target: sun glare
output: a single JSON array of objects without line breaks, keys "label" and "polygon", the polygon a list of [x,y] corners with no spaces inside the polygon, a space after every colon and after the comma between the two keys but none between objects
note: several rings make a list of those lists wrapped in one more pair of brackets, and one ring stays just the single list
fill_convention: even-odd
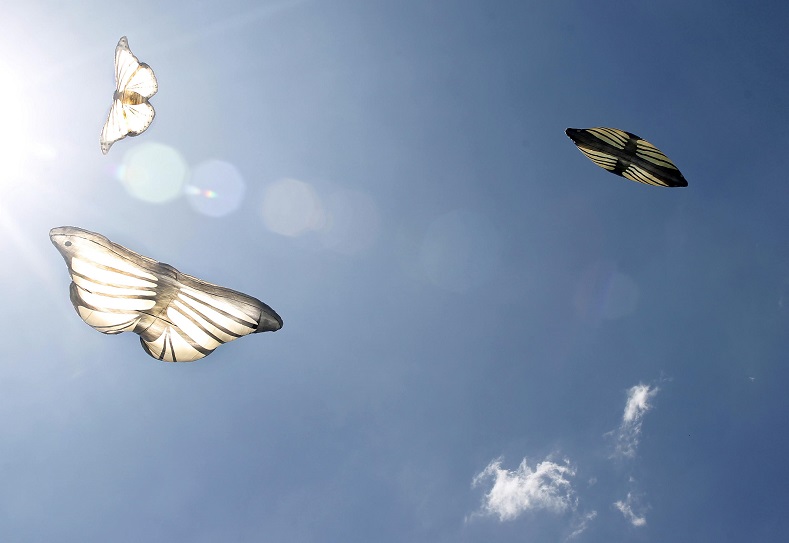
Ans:
[{"label": "sun glare", "polygon": [[16,183],[24,173],[25,160],[29,156],[31,147],[29,109],[20,78],[5,65],[0,62],[0,87],[3,91],[3,98],[0,102],[0,185],[7,187]]}]

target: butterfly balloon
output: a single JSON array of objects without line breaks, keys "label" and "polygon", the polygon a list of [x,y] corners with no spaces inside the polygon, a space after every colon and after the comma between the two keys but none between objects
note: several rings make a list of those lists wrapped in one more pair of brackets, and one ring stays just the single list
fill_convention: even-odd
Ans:
[{"label": "butterfly balloon", "polygon": [[148,101],[158,90],[157,80],[151,67],[139,61],[129,48],[127,39],[124,35],[119,41],[115,53],[115,76],[116,88],[113,98],[113,102],[106,122],[101,132],[100,141],[102,153],[107,154],[113,143],[128,136],[137,136],[146,130],[154,119],[155,113],[154,109]]},{"label": "butterfly balloon", "polygon": [[105,334],[116,334],[129,331],[139,335],[143,350],[156,359],[173,362],[193,361],[207,356],[220,345],[249,334],[279,330],[284,322],[274,310],[260,300],[233,290],[212,284],[180,272],[171,266],[136,253],[96,233],[74,227],[64,226],[50,230],[50,239],[64,258],[71,276],[70,299],[78,314],[88,325]]},{"label": "butterfly balloon", "polygon": [[597,165],[615,174],[631,180],[650,185],[668,187],[687,187],[688,183],[674,163],[654,145],[631,133],[612,128],[597,127],[588,129],[566,128],[566,134],[585,155]]}]

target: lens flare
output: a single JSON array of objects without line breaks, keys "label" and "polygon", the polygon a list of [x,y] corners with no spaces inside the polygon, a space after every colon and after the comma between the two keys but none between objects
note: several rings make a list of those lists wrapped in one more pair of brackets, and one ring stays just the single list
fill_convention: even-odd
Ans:
[{"label": "lens flare", "polygon": [[128,192],[134,197],[146,202],[159,204],[167,202],[180,196],[188,171],[187,163],[177,150],[169,146],[160,143],[146,142],[131,148],[125,153],[119,172],[119,178]]},{"label": "lens flare", "polygon": [[311,185],[302,181],[291,179],[281,179],[268,186],[265,191],[262,209],[263,219],[266,226],[271,231],[282,235],[294,237],[323,227],[325,223],[325,214],[320,200]]},{"label": "lens flare", "polygon": [[19,182],[25,175],[26,160],[31,154],[32,141],[30,126],[29,112],[22,84],[22,80],[5,65],[0,64],[0,87],[3,93],[3,98],[0,102],[0,149],[0,164],[2,164],[2,173],[0,177],[0,183],[7,187]]},{"label": "lens flare", "polygon": [[218,160],[210,160],[197,165],[193,170],[191,179],[185,190],[189,204],[198,212],[211,217],[219,217],[227,215],[237,210],[242,203],[246,188],[243,178],[237,169],[230,163]]},{"label": "lens flare", "polygon": [[464,292],[489,280],[499,266],[502,248],[501,236],[491,221],[483,215],[467,210],[460,209],[448,213],[434,220],[427,230],[422,243],[421,252],[421,263],[427,277],[437,286],[455,292]]},{"label": "lens flare", "polygon": [[341,190],[332,194],[325,200],[324,205],[326,212],[326,223],[321,233],[321,238],[326,248],[345,254],[351,254],[359,252],[371,246],[376,239],[379,229],[379,214],[375,202],[368,195],[355,191]]},{"label": "lens flare", "polygon": [[609,261],[600,261],[587,268],[579,279],[574,299],[574,303],[577,314],[582,318],[593,321],[606,320],[616,320],[632,313],[636,308],[640,294],[638,286],[631,277],[619,271],[614,263]]}]

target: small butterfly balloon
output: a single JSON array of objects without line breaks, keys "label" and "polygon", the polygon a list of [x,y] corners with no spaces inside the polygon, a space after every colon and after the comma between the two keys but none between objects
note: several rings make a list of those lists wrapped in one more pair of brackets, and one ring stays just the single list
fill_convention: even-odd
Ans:
[{"label": "small butterfly balloon", "polygon": [[273,309],[258,299],[227,288],[215,285],[180,272],[171,266],[141,255],[109,240],[102,235],[75,227],[52,228],[50,239],[65,260],[71,277],[70,300],[82,320],[95,329],[106,334],[117,334],[128,331],[138,334],[144,351],[156,359],[173,362],[189,362],[205,357],[220,345],[248,334],[279,330],[284,322]]},{"label": "small butterfly balloon", "polygon": [[587,129],[566,128],[566,134],[574,143],[592,162],[614,174],[644,184],[665,187],[688,187],[687,181],[677,167],[665,154],[652,144],[636,135],[616,128],[596,127]]},{"label": "small butterfly balloon", "polygon": [[158,85],[153,70],[146,63],[141,63],[129,48],[127,39],[124,35],[119,41],[115,53],[115,76],[116,88],[113,98],[113,103],[106,122],[101,132],[100,141],[102,153],[107,154],[113,143],[128,136],[137,136],[146,130],[154,119],[155,113],[154,109],[148,101],[158,91]]}]

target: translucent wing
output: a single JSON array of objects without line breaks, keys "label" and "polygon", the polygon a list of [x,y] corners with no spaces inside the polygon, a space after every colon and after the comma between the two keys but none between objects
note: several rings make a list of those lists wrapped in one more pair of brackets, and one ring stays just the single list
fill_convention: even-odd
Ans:
[{"label": "translucent wing", "polygon": [[70,288],[71,301],[81,318],[98,331],[109,334],[131,331],[140,335],[143,348],[152,357],[167,361],[193,361],[208,355],[220,345],[251,333],[277,330],[282,327],[282,320],[270,307],[253,297],[181,273],[170,266],[138,254],[95,233],[73,227],[61,227],[50,230],[50,238],[67,263],[72,280]]},{"label": "translucent wing", "polygon": [[107,154],[113,143],[125,137],[128,133],[128,126],[123,111],[123,105],[121,101],[116,99],[111,107],[109,114],[101,133],[100,140],[101,149],[103,154]]},{"label": "translucent wing", "polygon": [[101,132],[100,143],[103,154],[107,154],[113,143],[127,136],[136,136],[146,130],[153,120],[155,113],[154,109],[148,101],[158,90],[158,84],[153,70],[146,63],[140,63],[136,56],[130,51],[126,37],[122,37],[116,47],[115,60],[115,73],[116,89],[113,99],[113,103],[107,120]]},{"label": "translucent wing", "polygon": [[672,187],[687,187],[687,182],[682,174],[670,159],[652,144],[631,133],[612,128],[597,127],[588,129],[579,129],[567,128],[566,133],[583,153],[597,165],[611,172],[631,180],[655,186]]},{"label": "translucent wing", "polygon": [[[145,350],[155,358],[171,361],[175,360],[186,361],[195,360],[209,354],[220,345],[248,334],[260,331],[261,319],[265,328],[279,329],[281,322],[269,308],[253,298],[231,290],[216,286],[180,273],[172,297],[166,307],[162,318],[141,334],[141,342]],[[268,314],[263,316],[264,308],[268,310]]]},{"label": "translucent wing", "polygon": [[153,70],[146,63],[140,63],[136,56],[129,50],[128,42],[126,37],[122,37],[119,42],[116,48],[115,61],[115,70],[116,90],[120,93],[125,91],[134,92],[147,99],[152,97],[158,90],[158,85]]}]

